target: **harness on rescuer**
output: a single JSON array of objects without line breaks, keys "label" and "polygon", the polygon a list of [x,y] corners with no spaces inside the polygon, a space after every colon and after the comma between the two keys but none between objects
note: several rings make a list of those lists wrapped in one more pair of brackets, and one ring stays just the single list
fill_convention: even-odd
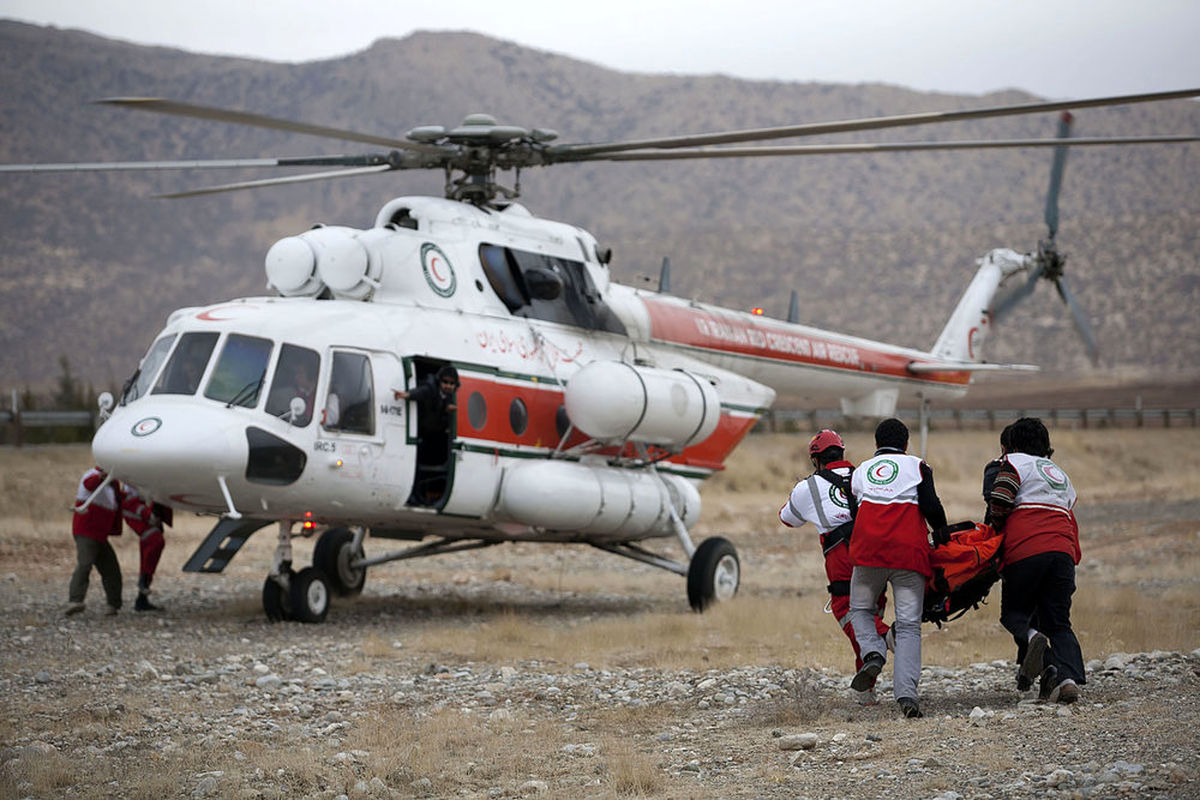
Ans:
[{"label": "harness on rescuer", "polygon": [[930,555],[933,574],[927,581],[922,621],[935,623],[939,627],[946,621],[956,619],[984,602],[991,588],[1000,577],[1003,535],[988,524],[966,521],[949,526],[950,536],[949,542],[934,549]]}]

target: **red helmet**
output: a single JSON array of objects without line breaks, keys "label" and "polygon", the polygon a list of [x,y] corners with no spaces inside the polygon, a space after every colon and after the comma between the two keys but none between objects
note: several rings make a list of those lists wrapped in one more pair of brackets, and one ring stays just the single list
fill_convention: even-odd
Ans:
[{"label": "red helmet", "polygon": [[816,434],[810,441],[808,449],[810,457],[815,456],[831,447],[835,447],[844,449],[845,445],[842,439],[835,431],[828,429],[823,429]]}]

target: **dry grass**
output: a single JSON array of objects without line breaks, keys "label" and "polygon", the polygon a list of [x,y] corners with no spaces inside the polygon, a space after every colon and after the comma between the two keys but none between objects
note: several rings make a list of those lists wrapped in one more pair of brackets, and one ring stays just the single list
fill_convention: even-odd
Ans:
[{"label": "dry grass", "polygon": [[[420,581],[445,585],[440,597],[409,601],[455,624],[422,626],[407,636],[405,645],[464,660],[510,662],[532,657],[552,662],[695,669],[775,663],[845,668],[849,650],[830,615],[820,612],[826,599],[821,558],[811,529],[790,530],[777,523],[776,510],[805,464],[803,435],[755,435],[729,459],[728,469],[704,487],[705,516],[694,536],[727,535],[738,545],[744,569],[739,600],[699,617],[682,611],[682,585],[668,574],[585,548],[523,545],[374,568],[362,604],[369,604],[371,588]],[[1086,652],[1190,649],[1200,645],[1200,540],[1200,429],[1052,431],[1058,461],[1068,470],[1079,491],[1084,556],[1074,617]],[[86,447],[0,448],[0,560],[25,576],[64,581],[74,556],[66,537],[75,482],[91,460]],[[927,454],[951,518],[978,518],[980,467],[996,450],[994,431],[934,432]],[[927,628],[926,660],[950,665],[1010,656],[1007,638],[998,625],[998,589],[990,605],[940,630]],[[177,570],[211,525],[208,519],[187,517],[170,534],[160,574],[180,588],[222,577],[182,575]],[[467,591],[489,581],[509,586],[519,597],[521,588],[581,598],[576,612],[531,600],[489,601]],[[257,580],[264,572],[275,540],[269,529],[252,538],[226,574]],[[372,634],[363,640],[356,671],[371,671],[373,662],[394,656],[392,640]],[[213,614],[256,614],[258,596],[238,597]],[[856,461],[870,454],[870,435],[847,436],[849,455]],[[116,545],[125,564],[134,562],[132,536]],[[297,562],[305,561],[311,541],[297,542]],[[591,594],[624,599],[590,605]],[[1154,503],[1170,503],[1170,511],[1158,514]],[[674,542],[657,543],[664,552],[674,552]],[[378,553],[387,543],[367,542]]]},{"label": "dry grass", "polygon": [[[812,529],[790,530],[778,524],[775,512],[803,465],[805,436],[753,436],[704,490],[705,516],[695,536],[726,535],[738,545],[744,580],[737,600],[699,616],[688,612],[680,579],[585,547],[510,546],[373,568],[363,597],[338,602],[352,647],[323,656],[329,674],[397,674],[431,663],[471,663],[476,671],[537,660],[544,671],[574,672],[577,665],[692,672],[761,664],[851,670],[851,651],[831,615],[821,612],[827,597],[821,558]],[[669,772],[688,757],[664,763],[665,746],[654,739],[691,717],[687,706],[583,703],[575,720],[532,717],[522,689],[494,692],[505,705],[465,710],[456,706],[408,707],[403,694],[368,709],[334,739],[283,737],[207,743],[201,732],[181,734],[177,747],[82,760],[52,751],[29,753],[0,774],[0,796],[60,797],[71,786],[79,796],[153,798],[190,794],[201,774],[221,771],[221,786],[254,785],[263,797],[361,795],[354,785],[377,778],[402,796],[484,796],[498,786],[510,797],[533,793],[544,782],[553,796],[608,799],[687,796]],[[1086,655],[1200,648],[1200,430],[1054,432],[1058,457],[1079,488],[1084,550],[1073,617]],[[21,582],[64,587],[74,556],[67,534],[76,480],[90,462],[86,447],[0,449],[0,572],[13,572]],[[186,517],[170,532],[159,581],[167,594],[204,586],[214,599],[187,619],[198,636],[232,619],[256,619],[260,613],[257,590],[275,543],[270,529],[253,538],[223,576],[181,574],[179,568],[210,527],[212,520]],[[203,715],[182,696],[168,707],[150,706],[133,691],[111,699],[70,691],[23,704],[18,718],[6,712],[0,742],[57,739],[66,732],[92,738],[133,737],[149,717]],[[951,517],[978,517],[980,469],[995,449],[991,432],[935,433],[928,454]],[[998,589],[988,606],[940,629],[925,627],[924,662],[952,666],[1012,657],[1012,644],[998,622]],[[771,747],[767,731],[827,726],[847,712],[803,672],[785,695],[754,707],[740,723],[752,748]],[[68,640],[25,656],[20,668],[65,674],[97,663]],[[870,757],[875,763],[910,758],[902,720],[877,723],[883,740]],[[758,771],[763,787],[804,795],[794,772],[767,763]],[[238,652],[237,638],[207,637],[202,644],[209,658]],[[137,557],[132,536],[116,543],[127,574]],[[869,436],[852,435],[848,445],[855,461],[869,454]],[[952,788],[946,779],[930,775],[925,795]],[[40,615],[27,611],[14,625],[45,626]],[[296,543],[296,561],[306,564],[311,540]],[[382,612],[397,621],[382,628],[370,626]],[[368,541],[368,552],[381,553],[390,543]],[[285,729],[296,722],[281,710],[278,721]],[[673,541],[655,543],[663,552],[676,553]],[[213,703],[242,702],[217,693]]]}]

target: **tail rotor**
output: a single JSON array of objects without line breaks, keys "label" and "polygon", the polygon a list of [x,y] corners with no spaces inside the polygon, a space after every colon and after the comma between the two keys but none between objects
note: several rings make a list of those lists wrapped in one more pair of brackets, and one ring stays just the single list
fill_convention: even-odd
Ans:
[{"label": "tail rotor", "polygon": [[[1039,241],[1036,256],[1032,257],[1028,277],[1024,283],[996,302],[993,308],[993,318],[999,321],[1034,291],[1039,278],[1052,282],[1070,314],[1075,328],[1082,340],[1093,365],[1099,365],[1099,349],[1085,313],[1067,284],[1064,272],[1067,255],[1057,250],[1056,239],[1059,220],[1058,198],[1061,187],[1068,149],[1067,145],[1055,146],[1044,215],[1048,237]],[[1064,111],[1060,117],[1056,134],[1058,139],[1068,139],[1071,134],[1072,114]]]}]

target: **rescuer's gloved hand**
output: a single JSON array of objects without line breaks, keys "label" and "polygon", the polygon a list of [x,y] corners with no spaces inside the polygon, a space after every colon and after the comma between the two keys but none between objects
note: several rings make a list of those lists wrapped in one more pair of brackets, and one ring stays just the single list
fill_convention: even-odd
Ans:
[{"label": "rescuer's gloved hand", "polygon": [[951,534],[951,530],[950,526],[942,526],[932,531],[931,538],[935,547],[945,545],[950,542]]}]

